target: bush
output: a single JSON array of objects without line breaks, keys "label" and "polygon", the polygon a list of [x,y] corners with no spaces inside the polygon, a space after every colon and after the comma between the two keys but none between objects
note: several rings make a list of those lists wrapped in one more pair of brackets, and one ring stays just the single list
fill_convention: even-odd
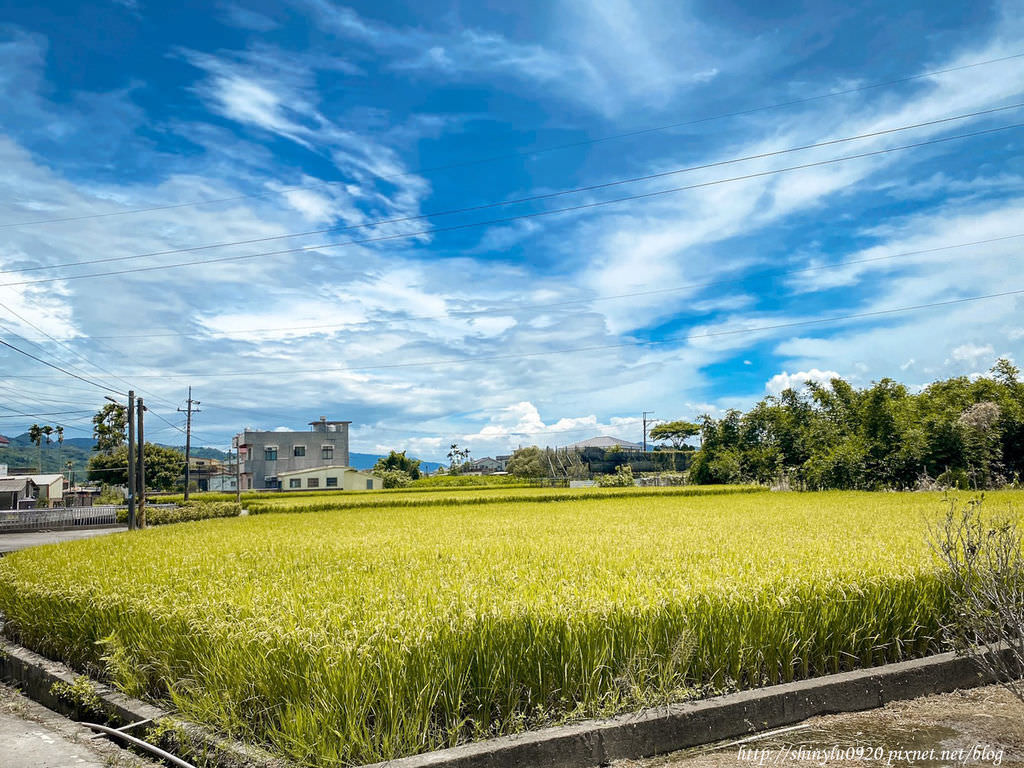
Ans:
[{"label": "bush", "polygon": [[110,485],[104,484],[98,497],[94,500],[94,504],[99,505],[119,505],[125,502],[124,494],[117,488]]},{"label": "bush", "polygon": [[955,468],[942,473],[936,478],[936,482],[940,487],[961,490],[971,490],[971,484],[970,478],[965,470],[960,468]]},{"label": "bush", "polygon": [[436,475],[421,478],[412,482],[410,487],[417,488],[436,488],[509,486],[527,486],[537,484],[526,482],[520,478],[510,475]]},{"label": "bush", "polygon": [[607,487],[626,487],[636,485],[631,466],[627,464],[619,465],[614,474],[599,475],[596,480],[598,486]]},{"label": "bush", "polygon": [[[149,506],[145,508],[146,521],[147,525],[160,525],[216,518],[239,516],[242,506],[235,502],[221,502],[189,501],[178,505],[173,509],[166,509]],[[118,522],[127,522],[127,510],[123,509],[118,511]]]},{"label": "bush", "polygon": [[414,480],[409,473],[400,469],[376,469],[374,473],[383,480],[383,489],[405,488]]},{"label": "bush", "polygon": [[981,514],[982,499],[976,499],[958,509],[955,500],[951,500],[944,521],[933,532],[931,544],[945,566],[952,607],[943,628],[947,638],[957,653],[970,657],[991,677],[1024,702],[1024,681],[1020,677],[1024,664],[1024,540],[1012,513],[987,517]]}]

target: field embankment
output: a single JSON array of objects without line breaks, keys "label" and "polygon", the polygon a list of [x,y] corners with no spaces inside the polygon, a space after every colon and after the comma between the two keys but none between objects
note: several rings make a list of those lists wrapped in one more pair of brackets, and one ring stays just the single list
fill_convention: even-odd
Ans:
[{"label": "field embankment", "polygon": [[[938,620],[947,608],[945,590],[926,542],[927,522],[942,515],[941,494],[862,493],[673,495],[660,491],[548,501],[527,495],[512,501],[415,507],[338,508],[299,515],[270,514],[176,525],[25,551],[0,561],[0,604],[9,632],[33,649],[111,678],[131,693],[171,699],[184,715],[317,767],[371,762],[575,717],[600,715],[736,687],[750,687],[922,655],[937,649]],[[988,493],[986,507],[1004,506],[1024,493]]]}]

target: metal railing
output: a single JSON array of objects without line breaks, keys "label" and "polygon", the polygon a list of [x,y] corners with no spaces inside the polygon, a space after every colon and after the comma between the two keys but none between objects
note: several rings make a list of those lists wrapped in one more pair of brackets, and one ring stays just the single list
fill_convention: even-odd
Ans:
[{"label": "metal railing", "polygon": [[[117,524],[118,512],[128,508],[122,505],[99,505],[84,507],[70,507],[40,508],[5,511],[0,511],[0,533],[5,532],[66,529]],[[147,504],[147,509],[160,509],[175,508],[174,504]]]}]

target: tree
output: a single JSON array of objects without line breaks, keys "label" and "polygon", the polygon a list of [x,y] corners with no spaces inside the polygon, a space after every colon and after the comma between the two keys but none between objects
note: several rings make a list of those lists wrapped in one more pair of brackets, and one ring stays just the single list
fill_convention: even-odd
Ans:
[{"label": "tree", "polygon": [[998,463],[1000,456],[999,434],[996,428],[1001,415],[1000,407],[994,402],[979,402],[966,409],[957,420],[957,426],[962,430],[968,472],[976,488],[984,488],[992,481],[992,467]]},{"label": "tree", "polygon": [[[146,442],[144,452],[146,471],[146,487],[158,490],[173,490],[181,480],[185,462],[184,454],[177,450]],[[127,446],[123,445],[110,452],[96,453],[89,459],[88,474],[89,480],[96,482],[127,486]]]},{"label": "tree", "polygon": [[676,450],[682,450],[686,448],[686,441],[699,434],[701,430],[700,425],[692,422],[678,420],[657,425],[650,430],[649,437],[656,442],[669,441]]},{"label": "tree", "polygon": [[408,458],[405,451],[399,452],[392,450],[387,457],[379,457],[372,470],[373,473],[384,478],[383,472],[393,470],[397,470],[406,473],[412,481],[421,477],[420,468],[421,460]]},{"label": "tree", "polygon": [[38,424],[34,424],[29,428],[28,433],[29,439],[36,445],[38,453],[38,471],[42,473],[42,458],[41,445],[43,437],[43,429]]},{"label": "tree", "polygon": [[469,460],[470,455],[470,451],[468,448],[464,449],[460,449],[457,443],[451,443],[450,450],[447,456],[450,461],[452,470],[457,470],[461,465]]},{"label": "tree", "polygon": [[379,470],[375,469],[373,473],[382,479],[382,484],[384,489],[400,488],[408,486],[412,480],[410,474],[405,471],[398,469],[387,469]]},{"label": "tree", "polygon": [[537,478],[544,477],[546,473],[543,461],[544,457],[543,451],[535,445],[515,450],[507,466],[507,471],[517,477],[526,478]]},{"label": "tree", "polygon": [[57,437],[58,449],[58,467],[62,467],[62,451],[64,439],[64,430],[63,426],[57,425],[54,430]]},{"label": "tree", "polygon": [[111,453],[126,443],[127,417],[127,410],[125,406],[115,403],[108,403],[93,417],[92,421],[94,425],[93,432],[96,443],[94,450],[101,453]]}]

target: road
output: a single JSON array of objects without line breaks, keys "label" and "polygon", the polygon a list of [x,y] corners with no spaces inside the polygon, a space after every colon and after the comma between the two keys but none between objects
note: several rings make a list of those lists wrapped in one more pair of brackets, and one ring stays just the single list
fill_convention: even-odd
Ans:
[{"label": "road", "polygon": [[0,533],[0,555],[5,554],[34,546],[87,538],[127,530],[126,526],[111,526],[111,527],[45,531],[37,531],[22,533]]},{"label": "road", "polygon": [[5,768],[159,768],[157,764],[138,757],[118,747],[105,739],[93,739],[90,730],[39,705],[8,686],[0,685],[0,764]]}]

